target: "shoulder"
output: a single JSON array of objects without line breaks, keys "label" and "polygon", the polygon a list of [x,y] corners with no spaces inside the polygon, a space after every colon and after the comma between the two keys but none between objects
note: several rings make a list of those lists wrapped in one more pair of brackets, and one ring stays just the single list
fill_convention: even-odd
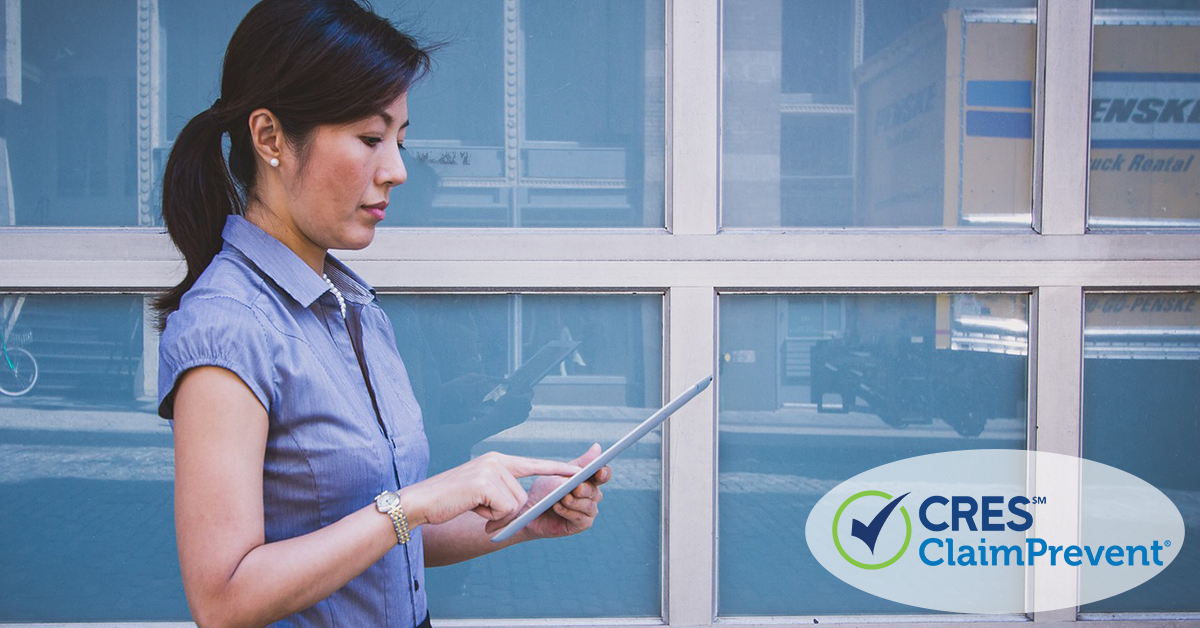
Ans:
[{"label": "shoulder", "polygon": [[250,266],[227,252],[223,252],[215,258],[208,268],[182,298],[178,309],[167,317],[160,345],[160,358],[178,357],[179,350],[208,348],[234,350],[234,340],[255,349],[267,340],[268,325],[262,307],[264,301],[270,301],[269,286]]},{"label": "shoulder", "polygon": [[262,308],[263,303],[272,301],[269,292],[272,288],[252,269],[223,254],[219,255],[181,300],[179,309],[168,316],[159,345],[159,415],[171,419],[174,392],[180,378],[186,371],[199,366],[218,366],[233,372],[241,378],[269,411],[271,406],[274,372],[272,360],[278,339]]}]

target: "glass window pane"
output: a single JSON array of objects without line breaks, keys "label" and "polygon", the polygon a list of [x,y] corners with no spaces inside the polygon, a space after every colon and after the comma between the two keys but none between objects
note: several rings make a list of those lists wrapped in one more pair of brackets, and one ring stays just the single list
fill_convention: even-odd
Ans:
[{"label": "glass window pane", "polygon": [[[665,0],[643,0],[618,4],[571,1],[380,0],[374,9],[425,41],[446,43],[435,55],[435,71],[409,98],[412,125],[407,136],[409,181],[393,194],[400,209],[385,226],[663,227],[665,223]],[[219,92],[219,77],[225,46],[253,0],[128,2],[120,1],[41,0],[9,4],[5,27],[22,36],[6,40],[5,66],[22,68],[20,75],[6,78],[5,91],[9,104],[0,136],[0,189],[0,225],[111,226],[154,226],[160,224],[161,175],[174,138],[192,116],[209,107]]]},{"label": "glass window pane", "polygon": [[728,227],[972,227],[1032,229],[1032,130],[1036,37],[1034,1],[1020,0],[938,3],[919,0],[849,2],[826,0],[808,2],[729,0],[723,3],[723,226]]},{"label": "glass window pane", "polygon": [[0,440],[0,503],[0,587],[5,593],[0,609],[0,622],[185,621],[190,619],[179,573],[173,518],[173,452],[170,425],[156,416],[157,334],[146,331],[142,296],[40,296],[0,295]]},{"label": "glass window pane", "polygon": [[6,74],[4,123],[0,129],[0,188],[0,225],[139,225],[139,209],[136,170],[138,163],[135,123],[138,106],[135,73],[138,69],[137,4],[121,0],[82,2],[75,0],[49,0],[42,2],[4,3],[6,32],[20,33],[19,38],[6,38],[5,66],[20,69],[18,74]]},{"label": "glass window pane", "polygon": [[1096,0],[1092,76],[1089,227],[1096,228],[1200,228],[1200,130],[1200,2],[1193,0]]},{"label": "glass window pane", "polygon": [[[565,460],[576,458],[595,441],[607,447],[662,404],[662,296],[460,295],[393,295],[380,298],[395,327],[398,344],[420,405],[431,450],[431,474],[459,464],[488,451]],[[520,545],[465,563],[427,570],[429,605],[439,618],[661,616],[661,427],[611,463],[613,478],[604,488],[603,513],[589,532],[566,539]],[[533,388],[532,410],[520,403],[519,390],[494,401],[484,401],[508,377],[518,380],[525,364],[539,364],[545,375]],[[588,570],[606,574],[603,578],[577,578]],[[532,579],[512,574],[537,574]]]},{"label": "glass window pane", "polygon": [[[1139,477],[1164,492],[1181,511],[1188,540],[1200,535],[1200,475],[1196,468],[1196,444],[1200,442],[1200,300],[1200,292],[1169,293],[1094,293],[1085,295],[1083,410],[1083,457],[1107,464]],[[1159,612],[1200,611],[1200,603],[1195,594],[1200,571],[1200,545],[1186,542],[1170,566],[1148,583],[1122,594],[1081,607],[1082,612]]]},{"label": "glass window pane", "polygon": [[[187,621],[190,617],[180,580],[173,525],[173,453],[170,425],[156,416],[157,333],[146,331],[142,296],[4,296],[0,313],[4,358],[0,363],[0,475],[0,536],[0,584],[6,592],[0,621],[47,622],[96,621]],[[593,442],[609,445],[662,403],[662,296],[425,295],[382,297],[422,410],[432,451],[431,474],[487,451],[569,460],[581,454]],[[614,478],[605,488],[604,514],[586,534],[550,542],[525,544],[461,565],[428,569],[430,607],[441,617],[661,616],[661,431],[649,435],[612,464]],[[521,408],[519,391],[490,403],[482,399],[520,365],[545,359],[528,406]],[[615,577],[583,582],[573,577],[590,563]],[[61,495],[72,495],[78,518],[46,505]],[[615,569],[603,560],[613,551],[630,558]],[[540,574],[534,580],[511,577],[521,571]]]},{"label": "glass window pane", "polygon": [[409,104],[413,125],[407,134],[409,181],[393,194],[400,207],[392,226],[663,227],[665,218],[665,4],[663,0],[599,3],[582,0],[526,0],[518,2],[460,0],[403,2],[376,2],[376,9],[448,45],[438,52],[435,72],[414,90]]},{"label": "glass window pane", "polygon": [[783,296],[723,295],[720,300],[719,375],[719,553],[718,613],[723,616],[930,613],[865,593],[831,575],[813,558],[804,540],[804,523],[817,499],[841,482],[871,468],[908,457],[961,449],[1024,449],[1027,441],[1028,294],[818,294]]}]

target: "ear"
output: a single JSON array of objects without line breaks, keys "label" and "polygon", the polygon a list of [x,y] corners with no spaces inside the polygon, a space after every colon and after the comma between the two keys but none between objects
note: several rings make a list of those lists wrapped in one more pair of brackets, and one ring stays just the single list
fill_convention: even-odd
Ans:
[{"label": "ear", "polygon": [[282,134],[282,127],[277,117],[269,110],[265,108],[260,108],[251,112],[248,119],[251,143],[260,160],[264,166],[268,164],[272,158],[284,160],[285,139]]}]

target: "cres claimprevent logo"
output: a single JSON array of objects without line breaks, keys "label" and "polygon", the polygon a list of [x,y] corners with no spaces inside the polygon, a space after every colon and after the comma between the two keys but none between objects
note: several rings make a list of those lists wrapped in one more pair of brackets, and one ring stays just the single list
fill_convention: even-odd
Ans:
[{"label": "cres claimprevent logo", "polygon": [[[1026,613],[1074,607],[1105,599],[1139,586],[1155,587],[1149,581],[1178,557],[1186,532],[1182,513],[1166,494],[1143,480],[1114,467],[1081,458],[1036,451],[983,449],[943,452],[899,460],[864,471],[830,489],[812,505],[805,527],[805,538],[812,556],[833,575],[860,590],[903,604],[943,611],[967,613]],[[1078,586],[1050,587],[1028,596],[1030,578],[1045,582],[1075,582]]]}]

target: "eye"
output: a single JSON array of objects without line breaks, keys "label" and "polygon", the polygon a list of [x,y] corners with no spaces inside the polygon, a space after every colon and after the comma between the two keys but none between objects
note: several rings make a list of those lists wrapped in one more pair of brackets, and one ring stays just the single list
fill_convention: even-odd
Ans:
[{"label": "eye", "polygon": [[399,149],[402,151],[406,150],[404,145],[403,142],[399,142],[398,145]]},{"label": "eye", "polygon": [[360,138],[366,145],[370,147],[374,147],[378,145],[383,139],[379,137],[367,136],[361,136]]}]

